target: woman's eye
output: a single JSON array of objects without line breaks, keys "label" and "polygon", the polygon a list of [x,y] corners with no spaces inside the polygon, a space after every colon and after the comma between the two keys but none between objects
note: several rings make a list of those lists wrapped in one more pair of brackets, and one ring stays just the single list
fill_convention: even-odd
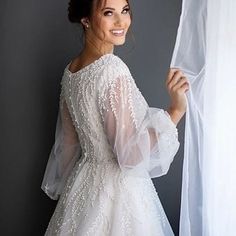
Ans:
[{"label": "woman's eye", "polygon": [[111,16],[112,15],[112,11],[105,11],[104,14],[104,16],[109,16],[107,15]]},{"label": "woman's eye", "polygon": [[[105,11],[104,14],[104,16],[110,16],[114,13],[111,11]],[[123,9],[122,13],[126,14],[129,13],[130,9],[128,8],[124,9]]]},{"label": "woman's eye", "polygon": [[122,11],[125,11],[125,15],[127,13],[129,13],[130,9],[128,8],[127,8]]}]

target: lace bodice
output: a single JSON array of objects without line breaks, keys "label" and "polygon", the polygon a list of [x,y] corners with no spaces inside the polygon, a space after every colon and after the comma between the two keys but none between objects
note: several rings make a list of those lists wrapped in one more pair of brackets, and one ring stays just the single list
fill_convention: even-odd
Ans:
[{"label": "lace bodice", "polygon": [[[72,116],[73,123],[76,128],[82,149],[82,153],[86,153],[89,158],[94,161],[99,161],[99,159],[106,159],[108,160],[114,157],[114,154],[104,131],[104,122],[103,111],[105,109],[105,103],[106,99],[110,99],[110,103],[112,104],[114,98],[107,98],[105,92],[110,86],[113,91],[110,93],[115,96],[114,86],[115,79],[125,74],[131,76],[128,68],[121,59],[113,54],[106,54],[91,64],[74,73],[69,72],[69,65],[65,68],[65,72],[61,83],[62,87],[61,100],[61,106],[64,99],[66,100],[70,113]],[[137,90],[137,99],[139,99],[139,107],[131,107],[132,110],[137,109],[132,112],[137,114],[137,116],[144,114],[144,110],[147,106],[146,102],[140,94],[139,90]],[[135,86],[134,81],[130,79],[131,86]],[[116,111],[113,109],[115,115],[117,116]],[[108,155],[103,155],[105,151]],[[136,126],[137,120],[134,120]],[[129,91],[130,94],[133,91]]]}]

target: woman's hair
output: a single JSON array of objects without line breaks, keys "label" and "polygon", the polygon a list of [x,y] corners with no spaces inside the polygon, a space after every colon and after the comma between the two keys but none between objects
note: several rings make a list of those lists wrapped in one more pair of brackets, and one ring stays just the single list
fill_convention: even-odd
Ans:
[{"label": "woman's hair", "polygon": [[[89,18],[90,20],[92,13],[94,1],[96,4],[94,7],[95,7],[95,11],[102,3],[102,0],[70,0],[69,2],[68,13],[68,17],[70,22],[73,23],[79,23],[80,25],[82,17],[83,18]],[[132,18],[132,14],[130,10],[131,20]],[[128,4],[129,4],[129,0],[126,0]],[[106,4],[106,1],[105,2]]]}]

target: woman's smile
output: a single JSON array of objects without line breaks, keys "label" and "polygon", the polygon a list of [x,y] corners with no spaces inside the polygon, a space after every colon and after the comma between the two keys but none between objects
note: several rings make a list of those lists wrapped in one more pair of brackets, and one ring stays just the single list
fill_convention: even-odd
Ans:
[{"label": "woman's smile", "polygon": [[118,29],[114,30],[111,30],[111,33],[115,36],[120,36],[118,37],[123,36],[124,36],[125,30],[123,29]]}]

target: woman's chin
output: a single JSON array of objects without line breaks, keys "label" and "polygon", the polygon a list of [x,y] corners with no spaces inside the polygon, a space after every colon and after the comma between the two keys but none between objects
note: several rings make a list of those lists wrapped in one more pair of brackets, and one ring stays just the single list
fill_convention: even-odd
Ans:
[{"label": "woman's chin", "polygon": [[113,44],[116,46],[123,45],[125,42],[125,38],[123,39],[113,41]]}]

